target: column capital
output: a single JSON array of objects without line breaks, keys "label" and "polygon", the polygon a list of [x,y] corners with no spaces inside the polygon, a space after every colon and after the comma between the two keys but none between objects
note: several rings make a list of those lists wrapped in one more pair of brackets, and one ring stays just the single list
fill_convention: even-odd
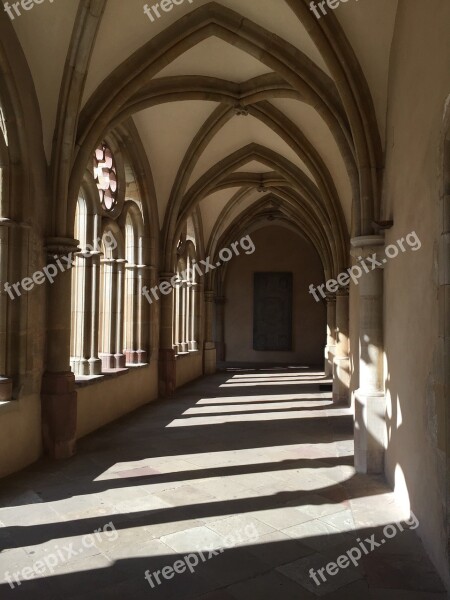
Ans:
[{"label": "column capital", "polygon": [[343,287],[340,287],[336,292],[336,297],[344,297],[349,296],[349,287],[347,283],[347,286]]},{"label": "column capital", "polygon": [[325,293],[325,302],[328,303],[336,302],[336,293],[326,292]]},{"label": "column capital", "polygon": [[350,241],[351,248],[350,251],[351,256],[358,258],[360,257],[364,259],[376,253],[378,259],[379,254],[384,248],[385,242],[384,235],[368,235],[366,236],[361,236],[353,238]]},{"label": "column capital", "polygon": [[205,300],[207,302],[213,302],[215,298],[215,292],[210,290],[208,290],[204,292]]},{"label": "column capital", "polygon": [[80,241],[73,238],[53,237],[48,237],[45,241],[45,249],[49,257],[54,257],[54,255],[61,256],[66,256],[70,254],[73,254],[79,251]]},{"label": "column capital", "polygon": [[33,228],[31,223],[29,223],[18,221],[8,218],[4,217],[0,217],[0,227],[17,228],[26,229],[30,230]]}]

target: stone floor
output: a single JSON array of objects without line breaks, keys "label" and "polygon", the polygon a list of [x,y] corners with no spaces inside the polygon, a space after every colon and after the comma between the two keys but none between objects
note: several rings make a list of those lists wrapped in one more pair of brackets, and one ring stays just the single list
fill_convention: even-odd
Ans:
[{"label": "stone floor", "polygon": [[[392,526],[384,536],[383,527],[405,519],[382,479],[357,475],[353,468],[352,418],[348,409],[332,406],[329,389],[320,373],[293,368],[287,369],[230,371],[212,376],[179,390],[173,400],[152,404],[81,441],[77,457],[62,463],[43,461],[0,484],[0,598],[98,600],[133,598],[228,600],[306,600],[320,597],[332,600],[434,600],[448,598],[415,533],[415,521]],[[329,564],[345,554],[340,568]],[[370,551],[373,539],[380,547]],[[356,565],[347,560],[349,550]],[[319,584],[309,575],[312,568]]]}]

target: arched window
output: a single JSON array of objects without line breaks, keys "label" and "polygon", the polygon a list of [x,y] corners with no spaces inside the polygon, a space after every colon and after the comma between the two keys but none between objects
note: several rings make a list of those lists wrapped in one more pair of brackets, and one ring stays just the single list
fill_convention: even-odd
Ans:
[{"label": "arched window", "polygon": [[188,304],[189,308],[188,313],[188,347],[189,351],[196,351],[198,348],[198,293],[197,272],[194,267],[195,261],[195,249],[193,244],[188,244]]},{"label": "arched window", "polygon": [[184,354],[198,350],[198,301],[197,274],[195,267],[195,244],[190,240],[186,242],[183,235],[178,243],[177,252],[178,257],[175,272],[179,283],[175,287],[174,293],[173,314],[173,346],[177,354]]},{"label": "arched window", "polygon": [[174,348],[177,354],[181,354],[187,352],[187,343],[185,335],[185,312],[186,308],[185,303],[185,276],[186,264],[184,258],[180,257],[177,262],[175,272],[177,276],[177,284],[174,290],[175,297],[174,302],[173,329],[173,342]]},{"label": "arched window", "polygon": [[100,313],[99,336],[99,355],[102,361],[102,370],[120,369],[126,367],[126,360],[123,341],[124,335],[124,302],[125,280],[125,269],[124,246],[121,232],[117,225],[110,224],[102,235],[101,246],[102,253],[100,275]]},{"label": "arched window", "polygon": [[124,197],[127,183],[125,174],[132,170],[124,165],[123,157],[114,154],[107,142],[102,142],[94,153],[92,165],[86,174],[76,209],[74,233],[80,247],[72,274],[72,312],[71,361],[72,369],[77,376],[91,376],[147,362],[148,335],[144,329],[148,327],[146,308],[141,298],[140,291],[146,267],[143,260],[143,224],[140,203]]},{"label": "arched window", "polygon": [[[8,141],[5,117],[0,103],[0,215],[2,219],[7,219],[9,215],[9,192],[8,188],[9,172],[9,164]],[[7,347],[9,305],[12,301],[3,285],[2,286],[0,297],[0,380],[7,378],[8,367],[7,362]],[[9,243],[10,229],[6,226],[0,226],[0,278],[2,282],[8,281]]]},{"label": "arched window", "polygon": [[145,272],[143,252],[143,228],[140,212],[134,203],[128,203],[125,209],[125,255],[126,261],[125,282],[124,321],[125,333],[124,331],[126,363],[131,365],[145,363],[147,359],[146,342],[144,335],[145,310],[146,306],[141,291],[143,287],[145,278]]}]

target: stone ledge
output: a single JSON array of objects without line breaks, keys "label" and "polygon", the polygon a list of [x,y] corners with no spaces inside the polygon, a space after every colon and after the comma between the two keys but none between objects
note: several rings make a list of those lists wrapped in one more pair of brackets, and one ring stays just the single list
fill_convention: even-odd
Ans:
[{"label": "stone ledge", "polygon": [[11,400],[13,401],[0,401],[0,414],[17,411],[20,410],[20,405],[19,401],[15,400]]},{"label": "stone ledge", "polygon": [[150,366],[150,363],[141,363],[143,364],[128,365],[124,368],[108,371],[98,375],[86,376],[77,376],[75,379],[75,384],[76,388],[81,388],[100,383],[107,380],[123,376],[135,369],[140,369],[145,368]]},{"label": "stone ledge", "polygon": [[191,350],[187,352],[182,352],[175,355],[175,359],[182,359],[186,357],[200,353],[200,350],[196,349],[198,350]]}]

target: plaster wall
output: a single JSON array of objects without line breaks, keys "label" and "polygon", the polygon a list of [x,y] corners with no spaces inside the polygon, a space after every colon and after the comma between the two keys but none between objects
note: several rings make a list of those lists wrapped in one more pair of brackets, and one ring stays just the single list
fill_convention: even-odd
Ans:
[{"label": "plaster wall", "polygon": [[148,367],[142,367],[130,368],[129,372],[120,376],[108,378],[96,384],[92,384],[85,387],[77,386],[78,403],[77,424],[77,439],[82,437],[134,410],[158,398],[158,363],[153,359]]},{"label": "plaster wall", "polygon": [[386,233],[386,243],[391,244],[415,230],[423,246],[416,252],[409,251],[388,262],[385,271],[385,368],[387,403],[388,445],[386,455],[386,472],[399,500],[414,512],[420,523],[418,532],[443,578],[449,583],[446,555],[445,498],[445,437],[444,402],[449,400],[439,395],[438,352],[439,323],[438,318],[438,244],[443,225],[441,214],[442,159],[440,149],[443,133],[444,105],[450,93],[450,5],[447,0],[435,0],[432,4],[417,0],[403,0],[400,4],[392,52],[388,104],[386,172],[383,199],[383,219],[394,219],[394,226]]},{"label": "plaster wall", "polygon": [[40,395],[34,394],[0,406],[0,478],[21,470],[38,459],[42,452],[41,421],[40,413],[41,409]]},{"label": "plaster wall", "polygon": [[[324,274],[320,259],[312,245],[293,232],[280,226],[267,226],[250,234],[256,248],[254,254],[235,257],[229,264],[225,284],[225,332],[226,362],[262,362],[281,363],[294,361],[306,365],[324,367],[324,348],[326,341],[326,308],[324,302],[316,302],[308,290],[311,282],[316,285],[323,282]],[[253,272],[284,272],[293,272],[293,352],[253,351]]]},{"label": "plaster wall", "polygon": [[202,376],[202,354],[199,350],[185,355],[178,356],[176,359],[176,387],[179,387]]}]

